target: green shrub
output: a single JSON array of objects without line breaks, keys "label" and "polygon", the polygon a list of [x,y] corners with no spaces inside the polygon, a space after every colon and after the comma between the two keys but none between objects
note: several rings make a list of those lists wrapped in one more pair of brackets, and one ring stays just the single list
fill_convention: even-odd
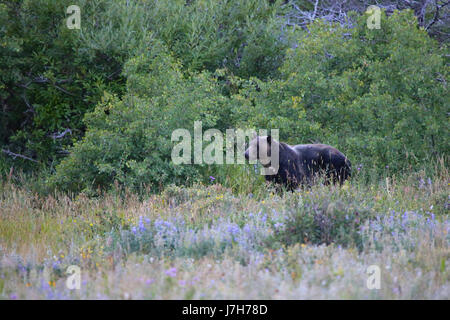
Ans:
[{"label": "green shrub", "polygon": [[[41,167],[51,167],[66,155],[69,146],[84,135],[83,117],[86,112],[91,111],[102,96],[105,90],[119,94],[123,92],[125,85],[121,72],[123,61],[132,52],[130,48],[134,43],[129,32],[125,34],[115,31],[117,37],[112,39],[89,23],[97,16],[102,17],[106,14],[99,12],[107,1],[102,0],[77,2],[81,9],[81,30],[66,28],[66,9],[73,3],[69,1],[36,0],[12,1],[0,5],[0,18],[3,22],[0,32],[1,42],[7,46],[0,46],[2,71],[0,78],[0,94],[2,107],[0,113],[0,145],[15,152],[37,160],[39,164],[17,158],[12,162],[10,157],[3,159],[7,166],[13,165],[25,169]],[[102,46],[101,40],[88,37],[93,34],[101,35],[103,41],[111,40],[108,46]],[[130,45],[123,48],[124,42]],[[138,34],[139,40],[144,39]]]},{"label": "green shrub", "polygon": [[185,0],[178,0],[169,2],[151,1],[145,3],[151,31],[166,44],[173,55],[181,61],[183,68],[198,71],[205,70],[214,71],[218,68],[227,68],[231,72],[242,77],[255,76],[261,78],[276,75],[281,64],[288,43],[281,29],[283,21],[276,16],[279,9],[279,3],[271,4],[267,1],[250,0],[223,1],[201,0],[191,1],[187,4]]},{"label": "green shrub", "polygon": [[195,75],[186,79],[181,72],[179,64],[167,53],[163,44],[156,40],[151,40],[148,50],[129,60],[125,65],[125,73],[127,77],[127,94],[121,99],[114,95],[106,94],[93,112],[86,114],[85,121],[87,128],[85,137],[75,145],[70,156],[57,167],[57,174],[51,179],[55,184],[67,190],[78,191],[82,190],[91,191],[99,188],[107,188],[115,181],[131,189],[140,190],[146,186],[154,190],[170,183],[192,183],[199,179],[199,170],[201,166],[195,167],[191,165],[177,166],[172,163],[171,158],[172,147],[171,136],[174,129],[185,128],[193,132],[194,120],[202,120],[204,130],[214,126],[222,109],[223,97],[218,94],[218,87],[213,78],[206,73]]},{"label": "green shrub", "polygon": [[218,68],[224,68],[243,77],[256,76],[264,78],[276,74],[281,63],[287,43],[281,35],[280,20],[275,16],[279,6],[257,1],[192,1],[188,3],[183,0],[164,2],[159,1],[85,0],[75,3],[81,8],[81,29],[68,29],[66,25],[66,9],[73,3],[69,1],[37,0],[19,0],[0,3],[0,54],[0,63],[2,70],[0,77],[0,146],[36,160],[41,164],[20,159],[14,162],[4,154],[0,156],[5,167],[20,166],[24,169],[35,169],[43,166],[53,168],[67,153],[68,148],[85,134],[85,125],[82,120],[86,112],[90,112],[101,99],[105,91],[122,96],[127,88],[123,73],[124,63],[150,45],[148,36],[152,33],[164,43],[169,53],[181,62],[179,66],[184,72],[208,70],[213,72]]},{"label": "green shrub", "polygon": [[367,29],[365,16],[357,17],[357,23],[352,30],[318,21],[309,26],[309,33],[298,32],[298,47],[289,50],[281,70],[281,79],[269,81],[254,79],[247,81],[236,81],[241,90],[233,96],[233,114],[237,122],[260,128],[279,128],[282,140],[292,144],[318,142],[336,146],[350,158],[355,168],[361,165],[366,169],[375,168],[378,174],[385,171],[393,173],[428,164],[431,160],[443,155],[449,150],[449,136],[447,120],[449,94],[445,83],[449,69],[445,64],[444,55],[447,47],[439,48],[437,42],[430,38],[424,29],[418,29],[416,19],[411,11],[401,11],[387,17],[382,13],[381,29]]},{"label": "green shrub", "polygon": [[[189,72],[197,69],[197,62],[179,53],[187,50],[181,43],[168,41],[178,35],[182,40],[188,34],[170,29],[165,37],[152,21],[148,26],[154,33],[144,33],[142,41],[135,42],[138,48],[122,50],[134,54],[125,64],[126,92],[123,96],[106,94],[93,112],[86,114],[84,122],[88,128],[84,139],[76,144],[70,157],[62,162],[53,181],[64,189],[75,191],[110,187],[114,180],[134,190],[148,185],[154,190],[169,184],[189,184],[196,181],[207,181],[210,175],[217,176],[226,186],[242,192],[252,192],[259,183],[256,178],[249,183],[249,175],[233,166],[175,165],[169,159],[173,145],[170,141],[172,131],[178,128],[192,129],[195,120],[203,120],[203,129],[214,128],[224,132],[229,128],[279,128],[281,140],[292,144],[316,142],[326,143],[337,147],[349,157],[355,171],[360,171],[370,180],[379,175],[395,174],[432,163],[449,149],[449,139],[439,139],[448,135],[446,116],[448,93],[444,84],[448,73],[443,56],[444,50],[419,27],[412,11],[396,12],[390,17],[382,16],[380,31],[367,29],[365,16],[357,17],[355,27],[351,29],[318,21],[311,25],[308,33],[300,31],[294,34],[298,39],[297,47],[289,50],[280,71],[281,78],[263,80],[253,77],[246,79],[231,74],[225,69],[218,69],[212,74],[208,72]],[[198,2],[196,9],[189,7],[188,12],[208,8],[205,2]],[[207,68],[207,58],[201,57],[200,69]],[[194,23],[206,23],[204,19]]]}]

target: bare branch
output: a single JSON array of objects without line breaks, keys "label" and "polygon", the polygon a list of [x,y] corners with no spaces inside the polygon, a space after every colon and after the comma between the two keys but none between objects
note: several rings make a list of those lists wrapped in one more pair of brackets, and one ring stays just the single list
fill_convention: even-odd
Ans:
[{"label": "bare branch", "polygon": [[26,156],[20,154],[14,153],[9,150],[1,149],[2,152],[12,157],[13,159],[20,158],[31,161],[37,163],[39,162],[35,160]]},{"label": "bare branch", "polygon": [[284,14],[285,22],[285,26],[298,26],[307,30],[310,23],[317,19],[321,19],[330,23],[338,23],[351,29],[353,24],[348,15],[348,11],[365,12],[368,6],[375,5],[385,10],[387,15],[391,15],[396,10],[410,9],[414,11],[420,26],[424,27],[429,33],[438,36],[443,42],[449,36],[445,31],[445,26],[449,24],[450,14],[448,8],[450,1],[434,0],[388,0],[384,1],[370,0],[304,0],[300,1],[296,0],[289,0],[282,7],[291,9]]},{"label": "bare branch", "polygon": [[59,84],[67,83],[72,81],[72,79],[71,78],[67,79],[61,79],[54,81],[49,81],[51,80],[42,76],[38,76],[24,84],[18,84],[18,86],[23,88],[25,89],[29,89],[29,85],[32,83],[46,84],[50,84],[54,86],[57,89],[63,92],[72,96],[76,95],[59,86]]},{"label": "bare branch", "polygon": [[439,20],[440,10],[444,7],[450,3],[450,1],[448,1],[445,3],[441,5],[438,5],[437,0],[434,1],[435,7],[435,13],[433,19],[428,24],[425,28],[427,30]]},{"label": "bare branch", "polygon": [[58,139],[60,139],[64,137],[67,133],[72,134],[72,130],[69,128],[65,129],[63,132],[57,133],[59,132],[53,133],[51,134],[50,137],[55,140]]}]

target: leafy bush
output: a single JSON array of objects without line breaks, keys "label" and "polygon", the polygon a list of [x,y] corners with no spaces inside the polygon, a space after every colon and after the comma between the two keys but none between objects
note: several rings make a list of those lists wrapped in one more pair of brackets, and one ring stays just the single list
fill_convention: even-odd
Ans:
[{"label": "leafy bush", "polygon": [[231,72],[245,78],[252,76],[263,78],[276,75],[284,57],[284,49],[288,46],[287,37],[282,31],[283,21],[276,16],[279,9],[279,3],[270,4],[269,1],[247,0],[225,1],[198,0],[194,1],[177,0],[168,2],[150,1],[145,4],[151,29],[159,39],[163,40],[173,55],[181,60],[182,66],[186,69],[198,71],[207,70],[213,72],[219,68],[227,68]]},{"label": "leafy bush", "polygon": [[[2,74],[0,78],[0,145],[14,152],[36,160],[42,165],[53,168],[67,153],[68,148],[85,134],[85,124],[82,120],[86,112],[91,112],[101,100],[105,91],[120,96],[127,90],[123,73],[124,63],[150,45],[149,38],[152,33],[165,44],[169,54],[180,62],[179,67],[184,72],[208,70],[213,72],[218,68],[224,68],[243,77],[256,76],[264,78],[276,74],[288,42],[281,35],[280,20],[275,16],[279,6],[257,1],[192,1],[188,3],[183,0],[164,2],[156,1],[84,0],[77,3],[81,10],[81,30],[66,28],[66,8],[73,3],[69,1],[35,0],[4,1],[0,5],[0,28]],[[14,163],[2,153],[0,157],[0,169],[7,169],[13,164],[25,168],[36,168],[35,163],[19,157]]]},{"label": "leafy bush", "polygon": [[[94,50],[80,40],[80,34],[93,32],[93,29],[71,30],[66,27],[66,10],[72,1],[28,0],[26,1],[10,1],[0,4],[0,17],[2,26],[0,32],[1,42],[5,44],[0,46],[2,71],[0,78],[0,94],[2,107],[0,113],[0,145],[15,152],[37,160],[44,166],[50,166],[66,154],[68,146],[83,135],[84,127],[82,120],[85,112],[91,111],[105,91],[120,93],[124,87],[123,77],[120,76],[120,66],[117,62],[116,52],[99,49]],[[82,12],[82,26],[96,14],[95,10],[100,1],[79,1]],[[14,165],[24,168],[37,167],[31,162],[18,158]],[[122,39],[118,43],[127,42]]]},{"label": "leafy bush", "polygon": [[124,71],[127,77],[127,94],[121,99],[114,95],[106,94],[93,112],[86,114],[85,121],[87,128],[85,137],[75,145],[70,156],[57,167],[57,174],[51,180],[66,190],[95,190],[99,187],[108,188],[114,180],[131,189],[138,190],[146,186],[154,189],[170,183],[178,183],[195,182],[199,177],[199,167],[174,165],[171,160],[172,145],[171,140],[172,131],[178,128],[190,129],[192,137],[194,120],[202,120],[204,130],[214,126],[222,110],[223,98],[218,92],[219,89],[213,78],[206,73],[195,75],[186,79],[181,72],[179,64],[167,53],[164,45],[154,39],[149,41],[149,48],[126,63]]},{"label": "leafy bush", "polygon": [[337,147],[345,153],[356,166],[362,165],[366,168],[376,168],[377,172],[396,172],[426,164],[442,155],[449,149],[449,139],[439,138],[448,136],[447,115],[449,95],[445,84],[449,69],[445,64],[444,53],[447,47],[439,48],[437,42],[431,39],[424,30],[418,28],[416,19],[411,11],[401,11],[387,17],[382,13],[381,29],[367,29],[365,15],[358,17],[356,25],[351,29],[318,21],[309,26],[309,33],[298,32],[298,46],[289,50],[281,70],[281,79],[269,81],[252,80],[235,82],[241,89],[233,98],[233,114],[237,122],[253,125],[258,128],[279,128],[282,140],[295,144],[315,142],[326,143]]},{"label": "leafy bush", "polygon": [[[311,25],[308,34],[302,31],[292,34],[298,38],[297,47],[289,50],[280,71],[280,78],[263,80],[253,77],[246,79],[231,74],[225,69],[219,69],[214,72],[191,72],[195,67],[188,67],[194,60],[178,53],[173,48],[180,44],[167,42],[175,37],[173,29],[166,40],[159,29],[146,33],[138,48],[131,50],[135,55],[125,63],[126,93],[123,97],[106,94],[93,112],[86,114],[85,123],[88,128],[84,140],[77,143],[70,157],[59,166],[55,181],[66,190],[93,190],[98,187],[107,188],[115,181],[134,189],[141,189],[145,184],[154,190],[170,183],[181,184],[204,180],[212,173],[236,189],[251,191],[242,184],[250,185],[241,170],[234,170],[225,166],[205,167],[194,165],[175,166],[170,160],[172,144],[170,140],[172,130],[179,128],[192,128],[194,120],[203,120],[203,130],[213,127],[224,132],[228,128],[280,128],[281,140],[292,144],[314,142],[326,143],[337,147],[350,158],[355,168],[374,175],[399,172],[425,165],[442,156],[449,147],[449,140],[437,138],[448,135],[445,116],[448,93],[444,83],[449,71],[445,65],[442,48],[421,29],[417,28],[416,18],[410,11],[396,13],[389,17],[382,15],[381,30],[367,28],[365,16],[357,17],[355,27],[351,29],[318,21]],[[202,68],[209,63],[202,60]],[[148,28],[154,28],[155,24],[150,23]]]}]

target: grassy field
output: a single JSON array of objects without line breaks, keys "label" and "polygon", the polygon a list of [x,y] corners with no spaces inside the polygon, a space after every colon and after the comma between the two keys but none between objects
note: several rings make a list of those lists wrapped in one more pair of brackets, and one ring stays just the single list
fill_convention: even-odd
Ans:
[{"label": "grassy field", "polygon": [[[218,184],[196,185],[190,188],[171,186],[161,194],[140,198],[136,195],[113,192],[97,198],[80,195],[73,198],[63,195],[39,196],[24,185],[20,186],[7,178],[0,182],[0,299],[446,299],[450,298],[450,265],[449,176],[447,170],[442,166],[434,176],[429,177],[423,172],[414,172],[401,178],[389,177],[368,183],[357,177],[343,187],[318,185],[310,189],[280,195],[265,189],[252,193],[236,193]],[[79,266],[81,271],[81,289],[69,290],[66,285],[67,268],[71,265]],[[366,284],[369,275],[366,269],[372,265],[379,266],[381,274],[381,288],[369,290]]]}]

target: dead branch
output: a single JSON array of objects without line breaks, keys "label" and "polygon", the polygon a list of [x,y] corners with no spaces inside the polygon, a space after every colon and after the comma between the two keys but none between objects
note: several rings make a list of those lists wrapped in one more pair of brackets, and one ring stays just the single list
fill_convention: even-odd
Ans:
[{"label": "dead branch", "polygon": [[15,160],[16,158],[20,158],[31,161],[37,163],[39,162],[35,160],[26,156],[20,154],[14,153],[9,150],[1,149],[2,152],[10,156]]}]

